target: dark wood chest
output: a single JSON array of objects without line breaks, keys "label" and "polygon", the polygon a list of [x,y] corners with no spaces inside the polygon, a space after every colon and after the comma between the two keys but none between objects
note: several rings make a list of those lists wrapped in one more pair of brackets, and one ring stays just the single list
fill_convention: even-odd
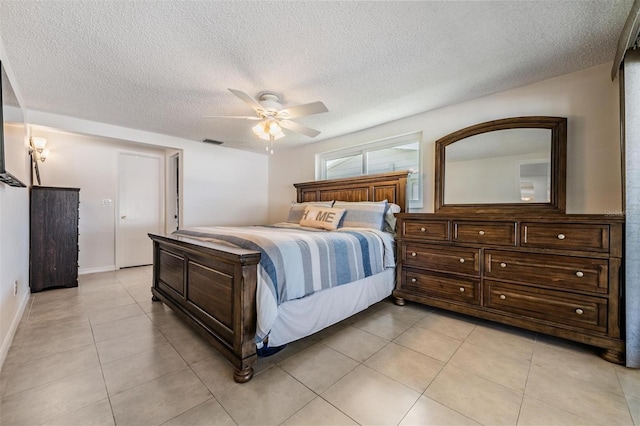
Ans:
[{"label": "dark wood chest", "polygon": [[30,287],[32,293],[54,287],[78,287],[78,234],[79,212],[79,188],[68,188],[35,186],[31,189],[30,212]]}]

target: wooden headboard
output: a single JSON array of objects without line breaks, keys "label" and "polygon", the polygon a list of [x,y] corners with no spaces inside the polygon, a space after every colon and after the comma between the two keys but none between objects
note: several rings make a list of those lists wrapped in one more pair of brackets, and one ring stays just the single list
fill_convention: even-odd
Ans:
[{"label": "wooden headboard", "polygon": [[327,201],[331,200],[357,202],[362,201],[380,201],[387,200],[400,206],[403,212],[407,211],[406,191],[408,171],[399,171],[380,174],[338,179],[314,181],[294,184],[297,190],[297,202],[320,201]]}]

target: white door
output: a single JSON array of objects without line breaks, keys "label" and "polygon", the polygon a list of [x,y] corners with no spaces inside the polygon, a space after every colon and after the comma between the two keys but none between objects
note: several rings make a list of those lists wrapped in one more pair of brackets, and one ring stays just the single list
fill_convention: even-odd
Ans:
[{"label": "white door", "polygon": [[147,233],[161,233],[163,221],[163,170],[161,157],[138,154],[120,153],[119,158],[119,188],[116,248],[116,264],[118,268],[153,264],[152,243]]}]

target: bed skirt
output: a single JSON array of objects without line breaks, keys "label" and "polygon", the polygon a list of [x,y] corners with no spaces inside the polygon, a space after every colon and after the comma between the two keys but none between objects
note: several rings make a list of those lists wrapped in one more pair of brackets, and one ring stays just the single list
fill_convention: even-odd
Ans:
[{"label": "bed skirt", "polygon": [[308,336],[355,314],[391,295],[394,287],[395,277],[395,268],[390,268],[378,274],[347,284],[320,291],[306,297],[285,302],[278,307],[278,317],[269,334],[269,346],[279,346]]}]

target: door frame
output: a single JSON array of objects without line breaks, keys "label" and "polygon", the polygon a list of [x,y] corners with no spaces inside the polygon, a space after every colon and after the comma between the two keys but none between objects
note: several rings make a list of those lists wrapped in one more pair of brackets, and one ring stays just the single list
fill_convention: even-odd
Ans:
[{"label": "door frame", "polygon": [[118,248],[121,240],[120,219],[120,193],[121,162],[120,160],[122,155],[126,155],[158,159],[160,166],[160,172],[157,183],[160,199],[159,212],[160,210],[160,229],[164,228],[166,221],[166,199],[165,195],[166,181],[166,155],[162,155],[145,152],[140,152],[128,150],[118,150],[117,157],[117,178],[114,217],[114,234],[115,238],[114,249],[114,262],[116,271],[121,269],[118,254]]},{"label": "door frame", "polygon": [[[166,156],[166,209],[164,229],[167,234],[179,229],[182,224],[183,208],[183,194],[181,174],[182,174],[182,150],[175,150],[175,152],[168,152]],[[172,205],[174,206],[177,214],[177,218],[172,217],[173,210]]]}]

